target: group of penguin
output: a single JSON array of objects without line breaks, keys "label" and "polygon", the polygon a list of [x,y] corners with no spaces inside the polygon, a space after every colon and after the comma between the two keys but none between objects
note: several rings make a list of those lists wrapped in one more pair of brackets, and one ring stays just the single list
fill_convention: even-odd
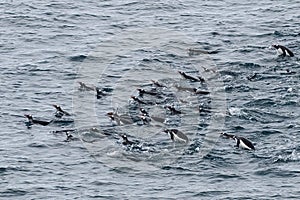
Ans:
[{"label": "group of penguin", "polygon": [[[165,118],[152,115],[150,115],[148,111],[143,106],[159,105],[166,109],[166,112],[171,115],[179,115],[184,114],[173,105],[169,105],[166,100],[171,95],[166,92],[169,88],[163,83],[152,79],[152,85],[151,89],[137,88],[138,95],[134,96],[130,96],[132,104],[136,104],[138,109],[140,113],[138,117],[130,116],[127,114],[120,114],[117,112],[108,112],[107,115],[110,119],[114,125],[119,125],[117,126],[133,124],[137,122],[142,122],[142,125],[147,125],[154,121],[165,125]],[[173,142],[182,142],[187,144],[189,142],[189,138],[181,131],[177,129],[173,128],[167,128],[160,131],[168,134],[170,138]],[[181,87],[177,86],[176,89],[179,90],[184,90],[196,95],[207,95],[211,93],[205,90],[201,90],[197,88],[193,87]],[[204,83],[205,79],[200,76],[192,76],[182,71],[177,71],[183,78],[188,80],[192,82],[197,82]],[[123,144],[131,145],[133,143],[128,139],[127,135],[122,135],[123,140]],[[157,101],[157,99],[165,99],[161,101]],[[149,99],[149,97],[155,97],[154,99],[152,98]],[[144,98],[147,95],[148,99]]]},{"label": "group of penguin", "polygon": [[[55,120],[60,119],[64,116],[72,116],[71,114],[61,108],[61,106],[56,104],[51,105],[56,109],[54,115],[56,119],[54,119],[47,121],[42,120],[34,118],[32,115],[28,114],[23,115],[29,120],[24,124],[30,129],[33,125],[39,125],[46,126],[52,123],[57,122],[57,121]],[[66,141],[68,141],[72,140],[73,136],[73,135],[70,134],[70,131],[62,131],[66,133]],[[74,120],[70,120],[66,121],[64,121],[62,122],[72,123],[73,121]]]},{"label": "group of penguin", "polygon": [[[150,116],[146,109],[142,108],[141,105],[149,105],[149,102],[146,102],[142,99],[144,95],[157,96],[159,94],[156,89],[152,91],[139,88],[138,87],[139,97],[135,96],[131,96],[131,99],[138,104],[141,115],[139,117],[144,124],[148,123],[152,120],[162,123],[166,120],[158,117]],[[253,143],[246,138],[226,133],[219,133],[226,138],[234,140],[237,148],[242,148],[248,150],[255,150]],[[108,112],[107,115],[114,124],[120,126],[124,125],[133,124],[134,122],[130,116],[120,115],[116,112]],[[163,132],[168,134],[170,138],[173,142],[182,142],[187,144],[189,141],[189,137],[181,131],[177,129],[164,129]],[[101,89],[93,86],[89,86],[82,82],[79,82],[80,90],[89,91],[95,91],[97,99],[99,99],[109,94],[112,90],[111,88]],[[24,115],[28,120],[26,124],[28,128],[35,124],[46,126],[53,122],[53,120],[48,121],[44,121],[36,119],[31,115],[26,114]],[[285,56],[293,57],[294,53],[286,47],[281,45],[276,44],[271,46],[277,50],[277,54],[284,57]],[[204,83],[205,79],[199,76],[195,77],[188,74],[182,71],[177,71],[183,78],[188,80],[192,82],[197,82]],[[64,116],[71,116],[71,114],[65,111],[58,105],[52,105],[56,110],[54,114],[56,118],[61,118]],[[196,94],[208,95],[210,91],[200,90],[197,88],[184,88]],[[126,134],[122,134],[121,137],[123,140],[122,144],[127,146],[130,145],[134,145],[136,142],[129,140]],[[164,107],[173,115],[181,114],[181,111],[172,106],[168,105]],[[157,81],[152,80],[152,84],[157,88],[162,88],[167,86]],[[65,132],[67,137],[67,141],[71,141],[73,137],[68,130],[62,132]],[[199,108],[199,112],[204,111]]]},{"label": "group of penguin", "polygon": [[[23,115],[28,119],[28,122],[26,124],[29,129],[32,125],[37,124],[44,126],[46,126],[53,122],[55,120],[53,119],[49,121],[45,121],[36,119],[34,119],[32,115],[27,114]],[[64,116],[70,116],[72,115],[62,109],[59,105],[53,104],[52,106],[56,109],[56,113],[55,111],[54,116],[57,118],[62,118]]]}]

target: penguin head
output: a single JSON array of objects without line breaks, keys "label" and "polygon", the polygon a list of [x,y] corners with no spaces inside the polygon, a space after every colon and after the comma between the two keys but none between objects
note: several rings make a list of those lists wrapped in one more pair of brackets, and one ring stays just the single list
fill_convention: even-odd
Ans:
[{"label": "penguin head", "polygon": [[168,133],[171,131],[167,129],[164,129],[163,132]]},{"label": "penguin head", "polygon": [[137,100],[137,97],[136,96],[132,96],[131,97],[133,100]]},{"label": "penguin head", "polygon": [[220,134],[228,138],[234,139],[235,137],[235,135],[230,134],[223,132],[220,133]]},{"label": "penguin head", "polygon": [[128,135],[124,134],[120,136],[122,137],[122,139],[127,142],[128,140],[127,136]]},{"label": "penguin head", "polygon": [[33,118],[32,115],[25,114],[24,116],[30,120],[34,119]]},{"label": "penguin head", "polygon": [[81,87],[85,87],[86,86],[85,83],[84,83],[80,81],[77,83],[79,83]]},{"label": "penguin head", "polygon": [[164,108],[171,111],[173,109],[175,109],[170,105],[165,105]]},{"label": "penguin head", "polygon": [[276,48],[274,49],[279,49],[280,48],[278,44],[273,44],[272,47]]},{"label": "penguin head", "polygon": [[181,75],[185,75],[185,72],[179,71],[177,72]]},{"label": "penguin head", "polygon": [[144,108],[140,108],[141,113],[145,114],[149,114],[148,113]]},{"label": "penguin head", "polygon": [[57,109],[57,110],[61,110],[61,107],[59,105],[53,104],[53,107]]},{"label": "penguin head", "polygon": [[140,93],[144,93],[146,91],[144,89],[138,88],[137,89]]},{"label": "penguin head", "polygon": [[95,88],[97,95],[101,95],[104,94],[102,90],[99,88],[97,87]]},{"label": "penguin head", "polygon": [[68,132],[66,132],[67,139],[69,139],[73,137],[73,135]]},{"label": "penguin head", "polygon": [[114,112],[109,112],[108,111],[107,116],[113,116],[114,114]]},{"label": "penguin head", "polygon": [[106,115],[112,120],[114,120],[115,114],[114,112],[108,112]]}]

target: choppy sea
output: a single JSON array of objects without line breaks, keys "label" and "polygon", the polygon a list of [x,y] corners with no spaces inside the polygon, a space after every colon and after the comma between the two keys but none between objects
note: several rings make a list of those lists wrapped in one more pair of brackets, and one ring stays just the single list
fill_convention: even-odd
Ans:
[{"label": "choppy sea", "polygon": [[[29,1],[1,0],[0,5],[0,100],[0,154],[0,199],[7,199],[300,199],[300,168],[300,97],[300,59],[300,26],[299,1],[227,1],[119,1],[115,0],[95,1],[88,0],[76,1]],[[235,141],[221,136],[222,132],[246,138],[254,144],[256,151],[250,151],[235,147]],[[165,133],[164,129],[177,129],[188,137],[188,143],[175,142]],[[282,44],[294,52],[294,57],[279,57],[271,44]],[[107,115],[109,111],[121,116],[129,116],[129,124],[115,125]],[[31,114],[32,118],[52,122],[46,126],[35,124],[27,127],[25,114]],[[55,117],[54,103],[59,105],[71,116]],[[204,78],[204,82],[193,82],[182,77],[178,70],[191,76]],[[139,108],[143,108],[150,114],[147,121],[142,120]],[[95,89],[81,88],[79,82],[103,92],[97,98]],[[138,88],[156,93],[139,95]],[[210,94],[194,94],[193,87]],[[172,113],[167,106],[180,110],[181,114]],[[123,135],[135,144],[124,144]],[[152,81],[157,81],[165,87],[157,87]],[[138,97],[141,103],[134,101],[132,96]],[[67,140],[66,130],[73,136]]]}]

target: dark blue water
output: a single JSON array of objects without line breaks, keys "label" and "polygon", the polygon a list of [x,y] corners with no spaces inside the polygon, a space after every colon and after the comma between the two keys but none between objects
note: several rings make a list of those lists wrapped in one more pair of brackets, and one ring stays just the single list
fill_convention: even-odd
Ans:
[{"label": "dark blue water", "polygon": [[[300,154],[299,76],[300,70],[299,51],[300,28],[299,2],[295,1],[163,1],[149,2],[127,1],[25,1],[21,2],[5,0],[0,3],[1,17],[0,50],[1,54],[0,65],[1,72],[0,85],[1,159],[0,170],[1,184],[0,199],[216,199],[299,199],[300,172],[299,168]],[[137,95],[136,88],[151,89],[151,80],[158,80],[169,87],[161,92],[169,99],[158,99],[158,105],[145,106],[150,112],[168,119],[165,123],[153,122],[149,125],[134,124],[120,127],[113,126],[105,114],[117,108],[120,113],[129,113],[134,117],[138,111],[132,106],[131,95]],[[235,142],[218,136],[221,131],[245,137],[252,141],[256,148],[255,152],[234,148]],[[160,130],[174,126],[187,134],[190,140],[189,145],[175,144]],[[107,89],[109,95],[97,100],[94,92],[78,90],[78,81]],[[277,57],[274,49],[268,47],[276,42],[289,47],[296,55],[292,58]],[[37,118],[56,121],[47,126],[34,125],[30,128],[26,127],[24,114],[31,114]],[[191,83],[179,77],[178,70],[185,71],[192,75],[200,74],[206,78],[206,84]],[[197,87],[210,91],[210,95],[199,97],[188,92],[175,90],[175,85]],[[141,149],[123,147],[120,135],[125,133],[131,138],[142,141]],[[74,116],[55,119],[52,104],[58,104]],[[186,113],[179,117],[169,115],[162,106],[172,103]],[[56,130],[77,129],[72,133],[75,139],[67,142],[65,134]],[[200,53],[196,55],[188,55],[189,48],[211,52],[211,54]],[[211,111],[200,115],[197,109],[200,105]]]}]

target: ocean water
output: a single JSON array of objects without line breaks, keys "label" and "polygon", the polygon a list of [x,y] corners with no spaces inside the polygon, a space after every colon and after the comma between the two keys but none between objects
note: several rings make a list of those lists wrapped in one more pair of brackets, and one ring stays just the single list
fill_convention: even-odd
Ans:
[{"label": "ocean water", "polygon": [[[300,24],[299,1],[158,1],[154,2],[124,1],[23,1],[5,0],[0,2],[1,17],[0,50],[0,93],[1,153],[0,176],[1,180],[0,199],[205,199],[299,199],[300,126],[299,77],[300,64],[299,55]],[[145,95],[139,99],[150,103],[142,106],[154,117],[161,118],[164,122],[152,120],[149,124],[143,124],[139,119],[139,107],[130,97],[139,95],[136,89],[155,90],[151,80],[157,80],[167,87],[157,89],[162,96]],[[256,151],[249,151],[236,148],[234,141],[220,136],[221,131],[241,136],[253,141]],[[166,128],[177,128],[189,137],[189,144],[175,143],[162,131]],[[132,123],[122,126],[114,126],[105,113],[112,111],[129,115]],[[270,46],[276,43],[286,46],[294,52],[295,57],[279,57]],[[34,125],[28,128],[24,114],[30,114],[37,118],[48,121],[53,120],[48,126]],[[81,91],[78,81],[104,89],[105,95],[97,99],[94,91]],[[205,83],[191,82],[181,77],[177,71],[183,71],[190,75],[204,77]],[[55,118],[53,104],[57,104],[73,115]],[[182,88],[194,88],[209,91],[210,95],[196,95]],[[183,111],[181,115],[173,115],[164,108],[170,104]],[[136,146],[127,146],[122,144],[123,133],[131,140],[138,141]],[[73,140],[66,141],[66,134],[62,130],[72,129]],[[199,113],[199,107],[208,111]]]}]

